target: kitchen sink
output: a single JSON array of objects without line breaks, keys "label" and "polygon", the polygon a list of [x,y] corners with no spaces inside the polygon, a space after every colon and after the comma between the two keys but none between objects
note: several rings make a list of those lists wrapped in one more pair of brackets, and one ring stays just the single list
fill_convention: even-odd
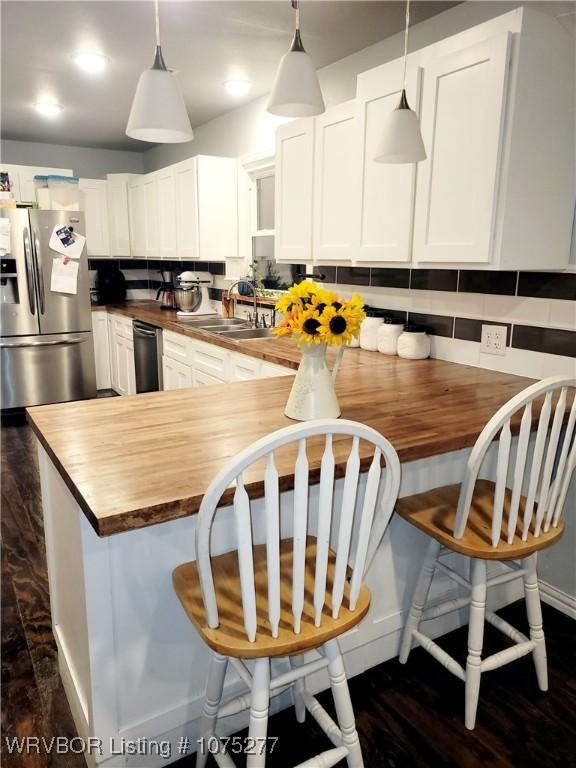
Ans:
[{"label": "kitchen sink", "polygon": [[212,330],[217,335],[232,339],[244,340],[270,338],[274,338],[273,329],[269,328],[247,328],[243,329]]},{"label": "kitchen sink", "polygon": [[192,320],[178,318],[177,323],[203,330],[209,330],[223,328],[250,328],[249,324],[244,320],[238,318],[205,317]]}]

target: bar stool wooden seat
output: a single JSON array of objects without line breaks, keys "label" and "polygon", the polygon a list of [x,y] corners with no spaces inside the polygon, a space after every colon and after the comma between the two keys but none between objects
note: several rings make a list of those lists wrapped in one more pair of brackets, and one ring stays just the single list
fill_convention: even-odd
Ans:
[{"label": "bar stool wooden seat", "polygon": [[[400,464],[393,446],[375,430],[351,421],[330,419],[286,427],[256,442],[225,466],[208,487],[198,514],[196,533],[196,561],[183,564],[173,572],[173,585],[185,611],[204,642],[213,650],[200,732],[204,744],[217,742],[210,750],[219,766],[230,768],[235,764],[215,731],[217,719],[250,709],[248,768],[264,768],[266,760],[267,721],[270,698],[292,688],[296,719],[302,723],[308,710],[335,746],[301,764],[297,768],[328,768],[345,759],[350,768],[362,768],[363,761],[342,658],[337,637],[360,622],[370,607],[370,593],[363,579],[384,534],[397,499],[400,481]],[[210,549],[211,528],[223,495],[231,485],[234,489],[233,504],[236,547],[228,553],[212,556]],[[338,725],[306,689],[305,677],[326,667],[334,699]],[[256,462],[264,468],[263,518],[256,519],[246,488]],[[229,662],[250,692],[221,703],[225,678]],[[317,489],[311,490],[307,440],[323,446]],[[276,461],[294,468],[293,498],[281,497]],[[360,481],[360,440],[369,445],[371,459],[365,481]],[[270,678],[270,658],[289,657],[287,671]],[[335,492],[336,466],[346,462],[341,494]],[[207,756],[205,747],[197,753],[196,768],[205,767]],[[264,543],[253,543],[253,532],[261,527]],[[281,539],[281,530],[291,529],[291,537]]]},{"label": "bar stool wooden seat", "polygon": [[[576,466],[576,378],[554,377],[530,386],[503,406],[483,429],[469,457],[462,484],[443,487],[398,500],[396,510],[399,515],[430,537],[427,555],[423,562],[402,636],[399,660],[405,664],[414,640],[451,672],[465,682],[465,725],[469,730],[475,727],[481,675],[532,652],[540,690],[548,689],[546,652],[537,576],[537,552],[556,543],[564,531],[562,517],[569,485]],[[420,623],[459,609],[470,605],[467,661],[465,669],[420,629]],[[530,639],[494,613],[486,611],[486,595],[488,587],[518,579],[523,578],[530,634]],[[445,574],[471,594],[425,608],[435,570]],[[483,630],[485,619],[514,641],[514,645],[482,660]],[[470,579],[466,578],[441,559],[453,552],[470,558]],[[508,570],[487,579],[487,562],[491,560],[501,561]],[[486,468],[488,450],[497,437],[496,469]],[[529,441],[538,403],[542,402],[533,444]],[[512,446],[512,433],[518,429],[517,446]],[[495,474],[495,480],[479,477],[480,473]]]}]

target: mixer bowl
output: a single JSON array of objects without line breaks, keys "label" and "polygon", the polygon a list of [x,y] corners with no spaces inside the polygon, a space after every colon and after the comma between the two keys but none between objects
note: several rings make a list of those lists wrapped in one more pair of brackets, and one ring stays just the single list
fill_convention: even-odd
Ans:
[{"label": "mixer bowl", "polygon": [[200,285],[193,285],[189,287],[183,287],[180,285],[174,289],[174,294],[177,307],[182,311],[193,312],[200,306],[202,296]]}]

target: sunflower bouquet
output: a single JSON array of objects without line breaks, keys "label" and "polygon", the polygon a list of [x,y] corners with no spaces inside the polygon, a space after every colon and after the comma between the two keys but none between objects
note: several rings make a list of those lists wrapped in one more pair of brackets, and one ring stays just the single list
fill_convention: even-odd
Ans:
[{"label": "sunflower bouquet", "polygon": [[284,314],[282,321],[274,330],[275,336],[293,336],[299,345],[303,343],[310,347],[315,344],[345,345],[358,336],[361,323],[365,316],[363,300],[357,293],[347,300],[309,280],[294,285],[277,302],[276,309]]}]

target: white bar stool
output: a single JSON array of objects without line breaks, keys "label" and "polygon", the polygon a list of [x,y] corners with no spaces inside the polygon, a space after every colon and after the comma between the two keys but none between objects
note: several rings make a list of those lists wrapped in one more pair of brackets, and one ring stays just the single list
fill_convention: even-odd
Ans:
[{"label": "white bar stool", "polygon": [[[546,652],[537,575],[537,552],[557,541],[563,533],[562,515],[571,478],[576,466],[576,378],[554,377],[532,385],[506,403],[485,426],[470,455],[462,484],[439,488],[399,500],[395,511],[431,538],[421,570],[402,637],[399,660],[405,664],[414,640],[465,683],[465,725],[469,730],[475,727],[481,675],[532,652],[539,686],[544,692],[548,687]],[[420,629],[419,624],[470,604],[467,663],[465,669]],[[494,613],[486,611],[486,588],[523,577],[530,634],[530,639]],[[425,610],[431,583],[437,569],[471,592],[466,596],[438,604]],[[516,644],[482,660],[483,632],[485,620],[506,634]],[[488,449],[498,435],[498,447],[495,480],[478,479]],[[455,552],[470,558],[470,581],[442,561],[442,556]],[[488,580],[487,563],[491,560],[502,561],[509,570]],[[529,446],[530,433],[536,418],[532,405],[543,398],[533,450]],[[512,431],[519,433],[515,457],[511,449]]]},{"label": "white bar stool", "polygon": [[[180,565],[173,573],[174,588],[190,620],[206,644],[214,651],[210,667],[201,730],[204,743],[215,738],[216,720],[250,708],[248,768],[265,767],[269,698],[292,687],[297,721],[303,723],[307,709],[335,746],[302,764],[298,768],[328,768],[345,759],[350,768],[362,768],[363,762],[338,636],[359,623],[369,609],[370,593],[363,579],[393,511],[400,485],[400,463],[394,447],[375,430],[351,421],[329,419],[295,425],[280,430],[254,443],[226,466],[210,484],[199,510],[196,534],[197,561]],[[233,503],[238,548],[225,555],[210,556],[210,530],[223,494],[232,484],[235,488]],[[251,504],[244,485],[254,463],[264,461],[265,544],[253,545]],[[292,520],[293,538],[281,540],[280,489],[274,454],[284,470],[288,464],[294,471],[293,509],[281,511]],[[304,677],[327,667],[337,715],[338,725],[307,690]],[[317,509],[311,510],[309,493],[309,466],[306,449],[308,439],[323,445]],[[221,698],[229,661],[250,692],[223,704]],[[335,452],[340,456],[348,455],[341,503],[334,510]],[[363,495],[359,498],[360,440],[370,444],[371,461]],[[291,669],[271,680],[270,658],[290,657]],[[219,739],[215,761],[225,768],[234,764]],[[206,750],[197,753],[196,768],[206,766]],[[310,536],[311,522],[317,511],[317,530]],[[302,654],[317,650],[317,658],[305,660]],[[252,673],[244,662],[254,659]]]}]

